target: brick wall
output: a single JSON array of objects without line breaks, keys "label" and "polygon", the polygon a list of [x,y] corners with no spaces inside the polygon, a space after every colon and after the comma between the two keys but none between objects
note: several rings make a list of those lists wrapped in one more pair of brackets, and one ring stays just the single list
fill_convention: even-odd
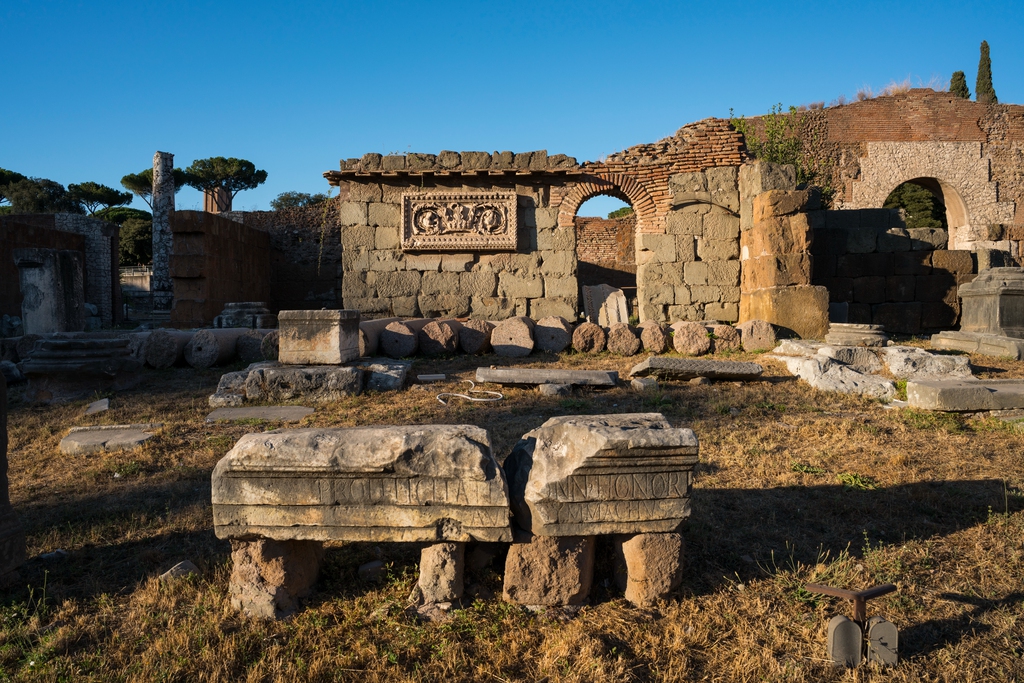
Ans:
[{"label": "brick wall", "polygon": [[172,226],[173,240],[169,266],[174,288],[174,301],[171,313],[171,325],[178,327],[193,327],[210,326],[227,302],[266,301],[270,295],[270,239],[268,234],[221,216],[197,211],[175,211]]},{"label": "brick wall", "polygon": [[581,286],[605,284],[630,290],[630,298],[636,286],[635,236],[636,226],[635,215],[614,219],[605,219],[593,217],[577,217],[574,222],[576,237],[576,253],[578,261],[578,277]]},{"label": "brick wall", "polygon": [[43,248],[65,250],[73,250],[82,252],[84,261],[86,250],[86,241],[84,236],[60,231],[54,229],[27,224],[9,217],[0,217],[0,315],[21,316],[21,303],[22,299],[18,269],[15,265],[13,255],[14,249],[29,248]]}]

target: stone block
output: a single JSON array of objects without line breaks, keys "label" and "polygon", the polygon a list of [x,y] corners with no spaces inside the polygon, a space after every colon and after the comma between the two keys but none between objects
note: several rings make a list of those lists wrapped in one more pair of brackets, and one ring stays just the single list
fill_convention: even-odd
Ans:
[{"label": "stone block", "polygon": [[959,274],[969,274],[974,272],[974,264],[971,256],[971,252],[966,250],[934,250],[931,259],[933,269],[943,270]]},{"label": "stone block", "polygon": [[[368,206],[367,202],[346,201],[338,203],[338,209],[337,220],[339,225],[344,226],[368,225]],[[343,227],[342,234],[346,231]]]},{"label": "stone block", "polygon": [[507,489],[502,470],[493,457],[488,432],[472,425],[416,425],[406,426],[279,430],[243,436],[215,467],[212,480],[213,523],[218,538],[244,539],[259,536],[278,540],[440,542],[511,541]]},{"label": "stone block", "polygon": [[805,339],[822,339],[828,331],[828,291],[823,286],[803,286],[779,287],[757,290],[741,294],[739,320],[764,320],[787,332]]},{"label": "stone block", "polygon": [[944,302],[923,302],[921,312],[921,326],[923,330],[937,330],[946,329],[956,326],[960,311],[956,308]]},{"label": "stone block", "polygon": [[903,252],[911,250],[911,240],[905,229],[899,228],[891,228],[885,232],[880,232],[877,236],[877,250],[882,253],[889,252]]},{"label": "stone block", "polygon": [[286,364],[340,364],[358,358],[358,327],[361,313],[354,310],[315,310],[311,311],[280,311],[279,316],[279,360]]},{"label": "stone block", "polygon": [[743,262],[742,274],[743,289],[749,291],[768,287],[809,284],[811,280],[811,255],[806,253],[788,254],[767,255],[749,259]]},{"label": "stone block", "polygon": [[666,218],[666,229],[669,234],[680,235],[703,235],[703,214],[687,209],[677,209],[669,212]]},{"label": "stone block", "polygon": [[769,323],[763,320],[750,320],[736,325],[736,329],[740,332],[742,348],[748,352],[774,349],[777,344],[777,337],[774,327]]},{"label": "stone block", "polygon": [[690,285],[706,285],[708,281],[707,263],[703,261],[696,261],[685,263],[683,267],[683,275],[685,284]]},{"label": "stone block", "polygon": [[790,254],[807,252],[810,248],[810,231],[807,227],[806,219],[800,219],[803,214],[770,218],[754,224],[752,229],[744,232],[740,244],[749,247],[748,253],[750,257],[755,257],[770,254]]},{"label": "stone block", "polygon": [[553,297],[547,296],[539,299],[531,299],[529,302],[529,316],[534,319],[538,320],[549,317],[556,316],[575,319],[577,312],[574,302],[576,297],[570,298]]},{"label": "stone block", "polygon": [[233,540],[231,553],[233,566],[229,584],[229,595],[232,606],[250,616],[267,619],[282,619],[297,613],[301,599],[309,594],[317,578],[323,554],[322,544],[316,541],[259,539],[252,541]]},{"label": "stone block", "polygon": [[665,598],[682,583],[685,543],[680,533],[647,533],[630,535],[618,535],[613,539],[615,559],[616,579],[619,588],[624,591],[627,600],[639,607],[648,607]]},{"label": "stone block", "polygon": [[458,278],[457,293],[471,297],[490,297],[495,295],[497,290],[497,277],[493,272],[479,271],[458,273]]},{"label": "stone block", "polygon": [[915,251],[929,251],[946,249],[949,240],[947,231],[942,229],[930,228],[913,228],[906,231],[911,242],[911,249]]},{"label": "stone block", "polygon": [[655,304],[675,304],[675,286],[668,284],[648,284],[642,291],[645,302]]},{"label": "stone block", "polygon": [[555,229],[538,229],[536,237],[538,250],[547,251],[565,251],[574,252],[576,243],[575,237],[575,233],[572,229],[564,228],[559,228]]},{"label": "stone block", "polygon": [[706,304],[704,308],[704,319],[729,323],[733,323],[739,321],[739,306],[736,302],[722,302]]},{"label": "stone block", "polygon": [[405,155],[384,155],[381,161],[381,168],[385,171],[391,171],[404,170],[406,167],[406,159]]},{"label": "stone block", "polygon": [[382,192],[381,185],[377,183],[362,182],[350,181],[345,189],[341,191],[342,201],[369,202],[378,202],[382,200]]},{"label": "stone block", "polygon": [[97,427],[80,427],[72,428],[70,433],[60,441],[59,448],[61,453],[67,455],[83,455],[95,453],[124,451],[135,449],[154,436],[151,432],[161,425],[158,424],[142,424],[138,425],[105,425]]},{"label": "stone block", "polygon": [[395,228],[397,233],[397,229],[401,227],[402,222],[401,209],[400,205],[374,202],[368,204],[368,218],[367,222],[370,226]]},{"label": "stone block", "polygon": [[690,292],[692,303],[711,303],[720,301],[721,295],[721,288],[716,286],[704,285],[695,285],[690,288]]},{"label": "stone block", "polygon": [[399,228],[395,227],[378,227],[375,231],[375,237],[374,246],[376,250],[397,250],[400,246]]},{"label": "stone block", "polygon": [[931,273],[931,251],[913,251],[894,254],[894,271],[895,275],[926,275]]},{"label": "stone block", "polygon": [[707,285],[736,286],[740,283],[740,274],[741,268],[740,261],[734,260],[727,261],[711,261],[707,262]]},{"label": "stone block", "polygon": [[846,235],[846,252],[853,254],[864,254],[873,253],[878,250],[878,242],[879,236],[877,231],[870,229],[855,227],[848,230],[841,231]]},{"label": "stone block", "polygon": [[706,239],[702,238],[697,240],[697,254],[700,259],[705,261],[718,260],[739,259],[739,244],[738,240]]},{"label": "stone block", "polygon": [[475,318],[494,320],[500,320],[516,315],[526,315],[526,302],[520,299],[513,299],[502,297],[472,297],[470,303],[471,315]]},{"label": "stone block", "polygon": [[540,298],[544,296],[543,281],[540,277],[501,272],[498,277],[498,296],[513,298]]},{"label": "stone block", "polygon": [[736,239],[740,236],[739,223],[739,218],[725,213],[720,213],[710,212],[703,216],[703,237],[707,239]]},{"label": "stone block", "polygon": [[508,602],[532,606],[562,606],[586,604],[592,583],[596,540],[591,536],[566,536],[560,537],[534,536],[527,542],[514,543],[510,546],[505,565],[503,593],[503,599]]},{"label": "stone block", "polygon": [[854,296],[853,292],[854,282],[854,278],[840,278],[836,277],[830,278],[816,278],[817,284],[827,287],[829,294],[830,302],[849,302],[853,300]]},{"label": "stone block", "polygon": [[375,272],[393,272],[405,269],[402,252],[395,250],[376,250],[368,252],[369,270]]},{"label": "stone block", "polygon": [[423,602],[427,604],[457,601],[462,597],[464,590],[465,543],[435,543],[422,549],[419,569],[418,586]]},{"label": "stone block", "polygon": [[344,226],[340,229],[342,249],[346,251],[352,249],[358,248],[371,249],[375,248],[376,234],[375,229],[365,225],[353,225],[349,226]]},{"label": "stone block", "polygon": [[891,302],[909,302],[915,300],[915,276],[910,275],[887,276],[885,289],[886,295],[885,300]]},{"label": "stone block", "polygon": [[558,209],[549,207],[544,207],[535,209],[535,219],[537,230],[554,230],[557,226]]},{"label": "stone block", "polygon": [[554,417],[522,437],[504,463],[516,524],[540,536],[576,536],[580,535],[674,531],[690,513],[689,499],[694,467],[698,458],[698,441],[692,430],[672,428],[662,414],[649,413],[609,415]]},{"label": "stone block", "polygon": [[[447,294],[452,294],[458,291],[461,277],[469,273],[427,272],[422,275],[420,287],[420,293],[424,295]],[[493,281],[493,275],[490,274]]]},{"label": "stone block", "polygon": [[593,286],[583,286],[583,293],[584,310],[587,320],[603,327],[608,327],[612,324],[629,321],[628,303],[622,290],[604,284]]},{"label": "stone block", "polygon": [[872,324],[881,325],[889,332],[903,334],[918,334],[921,330],[921,303],[916,302],[908,303],[883,303],[872,306]]},{"label": "stone block", "polygon": [[476,257],[472,254],[443,254],[441,262],[441,270],[447,272],[464,272],[471,269]]},{"label": "stone block", "polygon": [[819,209],[820,199],[813,190],[770,190],[754,197],[753,202],[753,220],[754,224],[771,217],[793,214],[802,211]]},{"label": "stone block", "polygon": [[638,233],[637,238],[638,259],[640,250],[650,251],[652,256],[651,260],[655,262],[671,263],[676,261],[675,249],[676,243],[675,236],[668,234]]},{"label": "stone block", "polygon": [[439,164],[442,168],[450,170],[455,169],[461,166],[461,157],[459,153],[454,151],[444,150],[439,153],[437,158]]},{"label": "stone block", "polygon": [[[421,275],[419,271],[396,271],[394,272],[381,272],[377,274],[375,281],[378,296],[387,298],[414,297],[419,294],[421,283]],[[403,315],[396,311],[395,315]]]},{"label": "stone block", "polygon": [[338,401],[361,393],[363,381],[363,372],[357,368],[332,365],[303,365],[259,368],[250,372],[245,382],[245,392],[247,401],[280,401],[298,399],[322,402]]},{"label": "stone block", "polygon": [[[42,248],[21,248],[13,250],[13,261],[18,270],[21,297],[21,312],[23,333],[42,335],[59,332],[82,332],[86,325],[85,290],[84,274],[86,265],[82,253],[77,251]],[[180,277],[200,276],[198,272],[193,275],[182,271],[173,261],[190,261],[193,257],[172,256],[171,271],[173,276]]]},{"label": "stone block", "polygon": [[576,264],[576,254],[566,251],[550,251],[541,253],[542,260],[540,270],[543,275],[548,276],[567,276],[573,274]]},{"label": "stone block", "polygon": [[924,302],[934,302],[943,301],[948,298],[952,299],[952,303],[956,303],[957,283],[952,273],[938,271],[931,275],[920,275],[915,277],[915,299]]},{"label": "stone block", "polygon": [[965,356],[945,355],[934,354],[918,347],[898,346],[887,346],[878,348],[878,355],[891,375],[899,379],[943,379],[962,378],[973,379],[969,358]]},{"label": "stone block", "polygon": [[432,295],[422,295],[416,298],[417,306],[421,315],[428,317],[463,317],[469,315],[470,309],[470,297],[465,295],[451,294],[436,294]]},{"label": "stone block", "polygon": [[298,422],[315,412],[312,408],[300,406],[251,406],[249,407],[221,407],[208,414],[205,420],[206,423],[214,423],[223,421],[234,422],[253,421],[280,422],[285,423]]},{"label": "stone block", "polygon": [[1024,268],[1001,267],[983,270],[973,281],[959,287],[959,295],[962,301],[961,331],[982,334],[991,334],[1024,339]]},{"label": "stone block", "polygon": [[577,299],[579,289],[577,279],[573,277],[544,276],[544,294],[545,298],[560,298],[571,301]]},{"label": "stone block", "polygon": [[479,367],[476,372],[475,378],[477,383],[493,383],[510,386],[535,386],[550,384],[570,386],[615,387],[618,382],[618,373],[614,371],[544,369],[509,367],[493,367],[487,368]]},{"label": "stone block", "polygon": [[840,277],[858,277],[879,276],[883,277],[894,274],[894,256],[890,253],[872,253],[870,254],[846,254],[838,258],[836,274]]},{"label": "stone block", "polygon": [[989,380],[983,381],[957,378],[945,380],[910,380],[907,384],[907,396],[910,407],[927,410],[936,410],[952,412],[969,412],[993,410],[1008,410],[1024,408],[1024,383],[1021,379]]},{"label": "stone block", "polygon": [[859,303],[875,304],[886,301],[886,278],[879,276],[873,276],[871,277],[861,277],[853,279],[853,301]]}]

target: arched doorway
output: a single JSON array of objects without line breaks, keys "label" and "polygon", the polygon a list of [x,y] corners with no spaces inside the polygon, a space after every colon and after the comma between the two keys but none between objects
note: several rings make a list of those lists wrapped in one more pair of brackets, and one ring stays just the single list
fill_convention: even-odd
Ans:
[{"label": "arched doorway", "polygon": [[590,198],[578,207],[574,221],[576,239],[577,275],[580,287],[605,284],[623,290],[631,310],[635,311],[637,290],[635,248],[636,214],[628,202],[608,194],[600,194]]},{"label": "arched doorway", "polygon": [[951,185],[935,177],[920,177],[909,179],[892,189],[882,207],[901,210],[907,229],[928,228],[946,231],[948,236],[946,243],[948,249],[955,249],[957,232],[969,227],[969,220],[966,206],[958,191]]}]

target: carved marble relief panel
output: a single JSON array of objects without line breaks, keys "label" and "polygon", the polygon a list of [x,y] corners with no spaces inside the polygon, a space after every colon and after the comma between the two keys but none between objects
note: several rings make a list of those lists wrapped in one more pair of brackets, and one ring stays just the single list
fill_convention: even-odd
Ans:
[{"label": "carved marble relief panel", "polygon": [[403,194],[403,218],[402,249],[406,251],[515,251],[517,247],[517,198],[515,192],[429,192]]}]

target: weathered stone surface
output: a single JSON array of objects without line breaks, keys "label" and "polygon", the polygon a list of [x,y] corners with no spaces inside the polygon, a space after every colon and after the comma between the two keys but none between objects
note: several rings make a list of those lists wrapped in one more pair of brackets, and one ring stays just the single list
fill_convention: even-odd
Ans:
[{"label": "weathered stone surface", "polygon": [[260,539],[247,542],[232,540],[232,555],[233,567],[229,585],[229,596],[233,607],[253,617],[269,619],[283,619],[298,612],[300,600],[309,594],[317,578],[323,554],[322,544],[316,541],[300,540],[279,540]]},{"label": "weathered stone surface", "polygon": [[534,322],[530,318],[524,317],[512,317],[497,323],[491,334],[491,344],[495,353],[500,356],[513,357],[525,357],[531,353],[535,344],[533,337]]},{"label": "weathered stone surface", "polygon": [[492,454],[488,432],[470,425],[428,425],[334,429],[288,429],[244,436],[218,463],[213,474],[213,509],[215,530],[219,538],[264,538],[312,540],[409,541],[510,541],[507,488],[503,474]]},{"label": "weathered stone surface", "polygon": [[573,385],[569,384],[550,384],[546,383],[537,385],[538,394],[539,393],[544,396],[554,397],[557,396],[568,396],[572,394]]},{"label": "weathered stone surface", "polygon": [[385,359],[374,359],[373,361],[360,366],[366,374],[365,380],[366,390],[379,392],[400,390],[405,386],[411,366],[411,362]]},{"label": "weathered stone surface", "polygon": [[605,328],[617,323],[629,323],[629,317],[627,301],[622,290],[608,285],[583,286],[584,311],[588,321],[599,325]]},{"label": "weathered stone surface", "polygon": [[81,331],[85,328],[84,260],[82,253],[77,251],[40,248],[21,248],[13,250],[14,264],[18,268],[20,289],[22,293],[21,312],[23,330],[27,334],[44,334]]},{"label": "weathered stone surface", "polygon": [[831,323],[827,334],[824,338],[826,343],[838,346],[855,346],[884,347],[889,338],[885,334],[883,326],[879,325],[840,323]]},{"label": "weathered stone surface", "polygon": [[581,605],[587,603],[593,577],[594,558],[596,542],[593,536],[571,536],[559,537],[533,536],[529,542],[515,543],[510,546],[505,566],[503,596],[504,601],[523,605],[542,606]]},{"label": "weathered stone surface", "polygon": [[220,315],[214,318],[213,327],[218,328],[242,328],[253,329],[257,327],[257,320],[264,323],[266,327],[276,327],[276,316],[271,314],[265,302],[232,302],[226,304]]},{"label": "weathered stone surface", "polygon": [[86,416],[108,411],[110,406],[110,398],[105,398],[93,402],[88,405],[84,413]]},{"label": "weathered stone surface", "polygon": [[658,389],[658,382],[656,378],[652,377],[639,377],[631,380],[630,385],[634,391],[641,392],[654,391]]},{"label": "weathered stone surface", "polygon": [[972,281],[959,287],[958,294],[962,300],[961,331],[980,334],[990,334],[1015,338],[1024,338],[1024,268],[996,267],[984,270]]},{"label": "weathered stone surface", "polygon": [[463,352],[472,355],[485,354],[491,352],[491,336],[494,326],[492,322],[481,320],[469,320],[463,324],[459,334],[459,345]]},{"label": "weathered stone surface", "polygon": [[153,331],[146,346],[145,362],[153,368],[164,369],[184,362],[184,350],[194,333],[190,331],[171,330],[161,328]]},{"label": "weathered stone surface", "polygon": [[476,381],[482,383],[488,382],[506,385],[531,385],[554,384],[597,386],[616,386],[619,374],[615,371],[599,371],[519,368],[485,368],[481,367],[476,370]]},{"label": "weathered stone surface", "polygon": [[642,607],[650,606],[663,599],[682,582],[685,543],[681,533],[646,533],[616,536],[613,541],[616,558],[616,580],[619,588],[625,592],[625,598],[635,605]]},{"label": "weathered stone surface", "polygon": [[[402,194],[402,249],[410,251],[459,251],[500,250],[515,251],[517,247],[517,194],[505,191],[473,192],[446,189],[426,192],[422,191]],[[455,211],[447,207],[459,207]]]},{"label": "weathered stone surface", "polygon": [[618,355],[627,356],[632,356],[639,352],[641,347],[641,342],[634,328],[627,323],[615,323],[609,329],[607,335],[607,347],[610,352]]},{"label": "weathered stone surface", "polygon": [[199,573],[199,569],[195,564],[188,560],[184,560],[176,564],[167,571],[160,575],[159,581],[166,583],[172,580],[182,578]]},{"label": "weathered stone surface", "polygon": [[883,368],[882,362],[874,352],[865,347],[824,345],[817,349],[817,354],[843,364],[857,372],[872,374],[880,372]]},{"label": "weathered stone surface", "polygon": [[648,321],[641,324],[641,331],[640,336],[643,348],[643,350],[650,353],[659,354],[666,352],[669,348],[671,341],[668,328],[662,323],[655,321]]},{"label": "weathered stone surface", "polygon": [[262,350],[263,339],[271,330],[264,330],[250,329],[239,336],[236,341],[236,352],[238,360],[247,363],[259,362],[265,359]]},{"label": "weathered stone surface", "polygon": [[707,330],[710,332],[711,352],[716,353],[727,351],[737,351],[741,350],[741,337],[739,331],[731,325],[719,324],[707,325]]},{"label": "weathered stone surface", "polygon": [[558,354],[569,347],[572,341],[572,325],[564,318],[560,316],[549,316],[539,320],[534,329],[535,346],[541,351]]},{"label": "weathered stone surface", "polygon": [[223,407],[213,411],[206,418],[207,423],[222,421],[252,421],[256,420],[270,422],[298,422],[307,416],[314,413],[314,409],[301,406],[261,406],[257,407]]},{"label": "weathered stone surface", "polygon": [[931,346],[936,349],[957,350],[997,357],[1006,357],[1016,360],[1024,360],[1024,340],[996,335],[989,335],[956,331],[945,331],[931,336]]},{"label": "weathered stone surface", "polygon": [[891,401],[897,391],[893,382],[883,377],[859,373],[842,364],[822,356],[808,357],[774,355],[769,357],[783,362],[790,373],[802,379],[818,390],[854,394]]},{"label": "weathered stone surface", "polygon": [[887,370],[897,379],[945,379],[973,377],[969,357],[933,354],[917,347],[895,346],[878,348],[878,353]]},{"label": "weathered stone surface", "polygon": [[25,392],[26,399],[35,402],[45,402],[67,400],[89,395],[99,390],[122,390],[138,384],[142,378],[140,373],[141,363],[133,357],[128,349],[128,338],[88,338],[75,335],[42,338],[37,341],[29,358],[20,364],[20,371],[30,380]]},{"label": "weathered stone surface", "polygon": [[519,527],[538,535],[557,536],[674,531],[689,514],[689,494],[694,466],[698,458],[698,440],[690,429],[673,429],[661,414],[635,414],[555,417],[523,436],[504,463],[516,522]]},{"label": "weathered stone surface", "polygon": [[277,401],[301,398],[317,401],[336,401],[348,396],[358,395],[362,391],[363,373],[359,368],[331,366],[282,366],[255,369],[249,373],[245,385],[246,398],[250,401]]},{"label": "weathered stone surface", "polygon": [[360,357],[371,357],[378,353],[380,335],[389,323],[401,321],[396,317],[389,317],[371,320],[361,320],[359,324],[359,349]]},{"label": "weathered stone surface", "polygon": [[822,339],[828,331],[828,291],[826,287],[806,285],[773,287],[741,293],[739,316],[741,320],[764,320],[781,329],[804,339]]},{"label": "weathered stone surface", "polygon": [[286,364],[303,365],[340,364],[359,358],[359,337],[358,333],[360,313],[354,310],[301,310],[295,311],[280,311],[279,316],[279,361]]},{"label": "weathered stone surface", "polygon": [[26,559],[25,531],[15,516],[10,502],[9,491],[7,450],[8,446],[7,419],[7,383],[0,375],[0,586],[5,583],[4,577],[21,565]]},{"label": "weathered stone surface", "polygon": [[229,329],[204,329],[196,331],[185,347],[184,352],[185,360],[190,366],[203,369],[227,363],[235,357],[238,339],[249,330],[241,328],[231,328]]},{"label": "weathered stone surface", "polygon": [[100,452],[110,452],[130,450],[139,446],[154,436],[151,432],[161,426],[160,424],[139,424],[137,425],[108,425],[92,427],[76,427],[71,429],[69,435],[62,439],[59,446],[61,453],[68,455],[81,455]]},{"label": "weathered stone surface", "polygon": [[631,377],[653,376],[668,379],[688,380],[697,377],[706,377],[711,379],[750,380],[759,377],[763,371],[762,366],[756,363],[746,362],[669,358],[652,356],[630,369]]},{"label": "weathered stone surface", "polygon": [[607,338],[605,331],[601,326],[591,322],[584,322],[577,326],[572,335],[572,345],[574,350],[580,353],[599,353],[605,349]]},{"label": "weathered stone surface", "polygon": [[744,350],[748,352],[770,350],[776,346],[777,340],[774,327],[765,320],[749,320],[735,326],[741,336],[741,344]]},{"label": "weathered stone surface", "polygon": [[969,412],[987,410],[1006,410],[1024,408],[1024,379],[995,380],[949,379],[951,380],[910,380],[907,384],[907,399],[911,408],[956,412]]},{"label": "weathered stone surface", "polygon": [[698,356],[709,352],[711,348],[711,341],[706,327],[699,323],[684,321],[674,323],[671,327],[673,334],[673,345],[676,351],[681,354]]},{"label": "weathered stone surface", "polygon": [[458,350],[460,325],[456,320],[435,320],[425,325],[418,333],[418,339],[419,349],[422,354],[428,356],[452,355]]},{"label": "weathered stone surface", "polygon": [[430,545],[422,549],[419,572],[418,585],[423,602],[428,604],[433,603],[451,602],[461,598],[464,591],[465,543],[450,542]]},{"label": "weathered stone surface", "polygon": [[380,334],[380,349],[391,358],[403,358],[415,355],[419,347],[418,332],[432,320],[429,319],[415,319],[388,323]]}]

